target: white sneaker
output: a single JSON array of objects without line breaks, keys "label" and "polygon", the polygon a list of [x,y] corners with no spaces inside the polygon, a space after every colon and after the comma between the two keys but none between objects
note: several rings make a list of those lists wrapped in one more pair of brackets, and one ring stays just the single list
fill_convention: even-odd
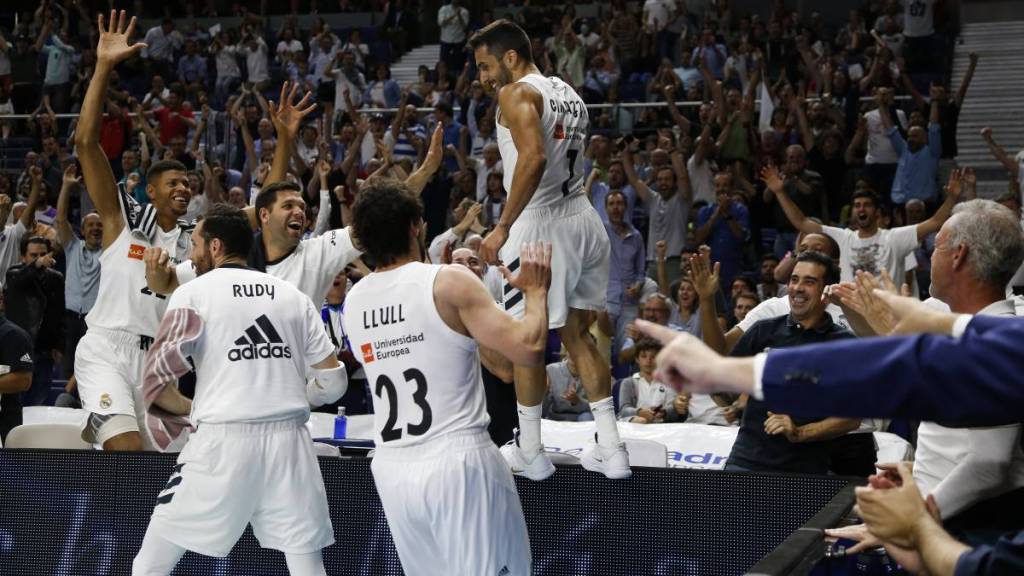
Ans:
[{"label": "white sneaker", "polygon": [[542,450],[533,459],[528,461],[526,456],[515,440],[511,440],[499,449],[501,453],[515,475],[522,476],[534,481],[542,481],[551,476],[556,470],[548,456]]},{"label": "white sneaker", "polygon": [[619,443],[615,449],[611,450],[606,449],[595,443],[580,456],[580,464],[589,471],[603,473],[607,478],[615,480],[629,478],[632,473],[629,466],[629,459],[624,443]]}]

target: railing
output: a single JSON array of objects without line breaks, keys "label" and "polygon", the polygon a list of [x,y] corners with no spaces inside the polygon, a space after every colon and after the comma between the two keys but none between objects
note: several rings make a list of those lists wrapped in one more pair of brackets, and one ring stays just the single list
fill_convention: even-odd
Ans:
[{"label": "railing", "polygon": [[[663,101],[656,102],[634,102],[587,104],[587,108],[597,110],[622,108],[623,109],[656,108],[666,107],[667,103]],[[398,112],[398,108],[360,108],[358,112],[371,114],[376,113],[393,114]],[[678,101],[675,106],[682,108],[700,107],[704,101]],[[17,120],[31,118],[31,114],[0,114],[0,120],[13,119]],[[56,119],[66,119],[77,118],[80,114],[72,114],[55,114]],[[417,107],[417,112],[433,112],[435,108],[429,107]],[[896,101],[907,101],[912,100],[910,96],[894,96]],[[860,102],[869,102],[875,99],[869,96],[862,96]],[[805,99],[809,102],[817,101],[821,98],[814,97]],[[462,109],[456,105],[453,110],[458,112]],[[758,99],[754,103],[760,105],[762,100]],[[129,116],[136,116],[136,113],[129,113]],[[194,114],[198,116],[198,111],[193,110]]]}]

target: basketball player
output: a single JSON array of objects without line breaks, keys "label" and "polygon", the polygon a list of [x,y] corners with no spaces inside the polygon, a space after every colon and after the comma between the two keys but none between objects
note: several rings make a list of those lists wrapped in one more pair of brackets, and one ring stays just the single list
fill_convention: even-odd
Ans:
[{"label": "basketball player", "polygon": [[128,43],[135,26],[134,16],[129,23],[123,10],[119,16],[112,10],[108,28],[101,14],[98,19],[100,34],[96,55],[96,65],[84,100],[75,135],[75,145],[86,188],[103,223],[101,277],[97,300],[87,317],[88,330],[76,352],[76,375],[83,408],[90,413],[82,436],[86,441],[99,443],[107,450],[134,450],[151,449],[155,447],[145,431],[141,391],[144,354],[152,342],[167,305],[166,297],[154,293],[147,287],[143,254],[150,247],[158,247],[168,254],[168,267],[187,258],[192,225],[179,220],[186,212],[191,197],[185,167],[177,161],[158,161],[148,169],[146,191],[152,202],[142,210],[125,190],[119,190],[100,142],[100,126],[109,78],[116,65],[139,52],[145,45]]},{"label": "basketball player", "polygon": [[[260,231],[249,257],[250,266],[290,282],[315,302],[322,302],[336,276],[362,254],[353,244],[350,227],[330,231],[318,237],[303,240],[302,235],[306,227],[305,203],[300,186],[285,179],[289,160],[293,155],[295,140],[304,118],[315,109],[315,104],[309,104],[310,92],[295,104],[297,86],[285,81],[280,94],[280,104],[270,103],[270,114],[278,136],[272,168],[264,187],[257,196],[254,207],[245,209],[252,225]],[[180,265],[175,269],[169,255],[154,251],[147,255],[147,278],[151,289],[158,294],[171,294],[179,284],[194,278],[189,266]],[[423,165],[407,178],[406,183],[420,191],[441,165],[443,132],[435,129]]]},{"label": "basketball player", "polygon": [[354,205],[354,229],[367,253],[377,261],[377,269],[355,285],[347,296],[345,328],[373,392],[376,450],[372,465],[375,482],[403,567],[407,575],[529,575],[531,556],[526,526],[513,477],[496,446],[490,441],[478,347],[500,350],[519,366],[542,366],[548,326],[546,298],[550,277],[550,248],[537,244],[522,248],[516,275],[503,268],[506,282],[525,297],[524,312],[518,320],[502,311],[476,274],[460,265],[424,265],[420,234],[425,225],[420,201],[400,181],[383,179],[372,183]]},{"label": "basketball player", "polygon": [[[169,575],[186,550],[217,557],[227,556],[249,522],[262,546],[284,552],[291,575],[326,575],[320,550],[334,542],[325,490],[307,426],[310,405],[334,401],[345,392],[346,380],[313,302],[289,283],[245,266],[253,235],[246,216],[234,206],[213,205],[193,233],[193,260],[199,277],[173,293],[154,345],[146,357],[145,402],[171,414],[188,415],[198,430],[191,435],[164,490],[160,494],[132,572],[134,576]],[[194,402],[177,391],[177,379],[192,369],[190,358],[198,375]],[[307,365],[316,379],[307,384]]]},{"label": "basketball player", "polygon": [[[574,90],[560,79],[543,77],[533,62],[530,41],[525,32],[507,20],[497,20],[477,32],[470,40],[482,82],[498,90],[497,138],[504,168],[504,187],[509,191],[507,204],[494,230],[484,239],[479,252],[488,263],[504,262],[513,271],[520,265],[519,246],[542,239],[553,243],[552,286],[548,300],[550,329],[558,329],[563,343],[579,370],[597,428],[596,442],[580,458],[584,467],[615,479],[629,477],[628,455],[619,437],[610,385],[610,368],[587,333],[594,312],[605,308],[609,264],[609,242],[601,220],[583,191],[583,153],[589,122],[587,108]],[[555,470],[542,448],[540,422],[546,389],[545,367],[514,367],[520,426],[518,440],[501,448],[514,472],[536,481],[549,477]],[[522,294],[506,283],[504,306],[513,316],[521,317],[524,311]]]}]

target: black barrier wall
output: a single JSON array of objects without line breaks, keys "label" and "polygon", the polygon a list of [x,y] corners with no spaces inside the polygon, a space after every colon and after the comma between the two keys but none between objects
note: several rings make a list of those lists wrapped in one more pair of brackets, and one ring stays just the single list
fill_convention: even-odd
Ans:
[{"label": "black barrier wall", "polygon": [[[546,576],[610,575],[733,575],[743,573],[817,513],[848,483],[843,478],[742,474],[695,470],[635,469],[632,479],[613,482],[577,467],[561,467],[551,479],[538,483],[517,479],[531,539],[535,574]],[[7,576],[128,575],[157,496],[169,476],[174,456],[150,453],[109,453],[86,451],[0,450],[0,574]],[[366,459],[320,458],[337,542],[325,551],[325,564],[330,575],[398,575],[402,573]],[[174,575],[287,575],[282,554],[260,548],[248,529],[227,559],[213,559],[187,553]]]}]

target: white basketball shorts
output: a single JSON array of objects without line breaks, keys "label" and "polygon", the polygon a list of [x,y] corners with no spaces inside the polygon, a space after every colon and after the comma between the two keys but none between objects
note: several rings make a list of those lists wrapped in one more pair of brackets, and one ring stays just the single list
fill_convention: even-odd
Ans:
[{"label": "white basketball shorts", "polygon": [[302,419],[280,421],[218,424],[201,423],[180,454],[170,479],[158,497],[148,529],[164,539],[194,552],[213,557],[226,557],[250,523],[261,546],[291,554],[313,553],[335,543],[325,488],[309,433]]},{"label": "white basketball shorts", "polygon": [[[141,336],[125,332],[95,328],[90,328],[80,341],[75,353],[75,374],[83,408],[91,414],[81,435],[86,442],[101,444],[113,437],[126,432],[141,432],[146,450],[155,450],[146,430],[142,386],[146,350],[141,345]],[[114,419],[109,417],[118,415],[128,416],[136,419],[134,428],[126,419]]]},{"label": "white basketball shorts", "polygon": [[[584,310],[602,310],[606,308],[610,252],[610,244],[605,227],[599,215],[583,194],[566,200],[558,206],[526,209],[510,229],[508,238],[499,254],[501,260],[514,274],[519,265],[519,255],[522,243],[547,242],[552,244],[551,285],[548,295],[549,329],[564,327],[569,307]],[[503,282],[504,309],[518,319],[526,315],[524,294]]]},{"label": "white basketball shorts", "polygon": [[425,443],[406,447],[377,449],[371,465],[377,490],[405,573],[409,576],[490,575],[523,576],[531,574],[531,555],[528,535],[519,497],[510,469],[485,431],[465,431],[447,435]]}]

